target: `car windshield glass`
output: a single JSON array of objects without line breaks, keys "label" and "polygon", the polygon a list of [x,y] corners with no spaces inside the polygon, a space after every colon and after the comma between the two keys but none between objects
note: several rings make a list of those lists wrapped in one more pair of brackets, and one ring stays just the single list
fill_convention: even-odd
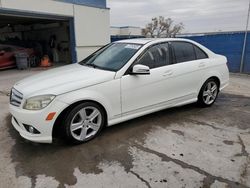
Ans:
[{"label": "car windshield glass", "polygon": [[96,68],[113,71],[117,71],[123,67],[141,47],[141,45],[139,44],[119,43],[113,43],[111,44],[106,46],[91,55],[85,59],[81,62],[80,63],[81,65],[90,66],[94,68]]}]

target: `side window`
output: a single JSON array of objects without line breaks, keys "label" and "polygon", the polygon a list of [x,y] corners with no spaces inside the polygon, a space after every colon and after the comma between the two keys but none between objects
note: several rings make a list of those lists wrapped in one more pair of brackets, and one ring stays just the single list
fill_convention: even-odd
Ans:
[{"label": "side window", "polygon": [[208,58],[207,54],[202,50],[198,47],[194,45],[194,47],[197,59],[204,59]]},{"label": "side window", "polygon": [[150,69],[154,67],[154,58],[152,53],[151,50],[149,50],[145,52],[137,62],[136,64],[141,64],[149,67]]},{"label": "side window", "polygon": [[172,64],[170,62],[169,44],[167,43],[163,43],[165,44],[160,44],[158,47],[158,51],[160,56],[158,61],[155,62],[155,67],[159,67],[168,65]]},{"label": "side window", "polygon": [[170,64],[169,55],[169,53],[168,44],[160,44],[152,47],[145,52],[136,64],[140,64],[145,65],[151,68],[155,68],[163,66]]},{"label": "side window", "polygon": [[176,63],[179,63],[189,61],[196,60],[196,56],[193,45],[189,43],[185,42],[171,42],[173,50],[175,55],[176,61]]}]

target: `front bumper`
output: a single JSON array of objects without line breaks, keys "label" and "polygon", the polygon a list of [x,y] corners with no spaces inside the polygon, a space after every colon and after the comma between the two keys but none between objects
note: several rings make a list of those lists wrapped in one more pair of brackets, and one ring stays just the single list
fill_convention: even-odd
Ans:
[{"label": "front bumper", "polygon": [[[54,124],[57,118],[62,111],[68,106],[67,104],[60,101],[54,100],[49,106],[44,109],[37,111],[31,111],[23,109],[19,107],[16,107],[10,104],[9,106],[10,108],[10,112],[12,115],[12,121],[11,119],[12,124],[22,137],[33,142],[42,143],[52,143],[52,133]],[[29,125],[33,127],[39,131],[41,133],[37,134],[33,134],[28,131],[27,130],[24,125]],[[48,121],[46,121],[47,115],[52,112],[56,112],[56,114],[52,120]]]}]

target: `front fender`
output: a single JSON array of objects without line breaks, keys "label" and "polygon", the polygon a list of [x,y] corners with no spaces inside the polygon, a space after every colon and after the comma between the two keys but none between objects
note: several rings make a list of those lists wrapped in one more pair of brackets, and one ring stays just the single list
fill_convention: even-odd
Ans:
[{"label": "front fender", "polygon": [[85,101],[89,100],[94,101],[100,104],[105,108],[108,118],[108,120],[112,119],[116,116],[121,114],[121,110],[120,91],[120,81],[118,80],[113,80],[112,83],[104,83],[86,88],[78,90],[63,94],[57,97],[57,100],[59,100],[63,102],[68,104],[68,106],[80,101]]}]

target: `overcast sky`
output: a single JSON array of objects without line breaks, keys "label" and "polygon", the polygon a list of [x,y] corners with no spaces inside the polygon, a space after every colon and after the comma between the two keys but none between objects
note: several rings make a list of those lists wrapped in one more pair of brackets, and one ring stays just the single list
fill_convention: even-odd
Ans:
[{"label": "overcast sky", "polygon": [[188,33],[197,32],[220,31],[244,30],[245,28],[247,16],[249,0],[108,0],[108,7],[111,8],[111,26],[135,26],[144,27],[151,19],[153,17],[159,16],[170,17],[176,22],[182,22],[185,26],[185,32]]}]

